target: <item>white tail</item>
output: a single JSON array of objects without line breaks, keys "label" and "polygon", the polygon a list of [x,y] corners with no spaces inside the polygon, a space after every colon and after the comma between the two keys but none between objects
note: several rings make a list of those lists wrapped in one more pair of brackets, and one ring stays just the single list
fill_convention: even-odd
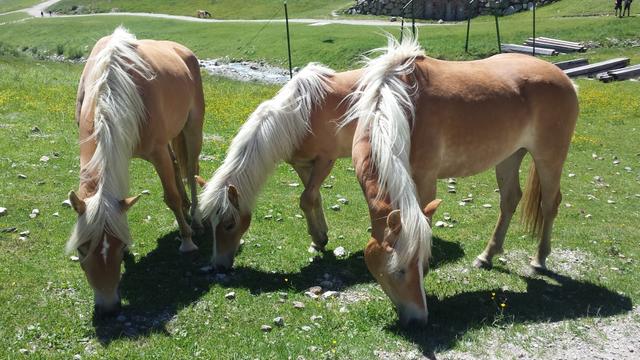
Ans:
[{"label": "white tail", "polygon": [[84,101],[89,103],[94,113],[94,132],[92,136],[96,142],[96,150],[83,172],[84,176],[96,177],[98,181],[97,192],[86,200],[86,212],[79,219],[66,246],[67,253],[77,249],[81,242],[91,241],[90,251],[94,250],[106,230],[129,246],[131,239],[126,218],[120,207],[120,201],[128,196],[129,186],[128,166],[134,150],[139,141],[139,127],[146,118],[146,110],[136,85],[130,73],[135,73],[146,79],[151,79],[154,75],[148,64],[136,52],[135,37],[122,27],[118,27],[100,51],[89,61],[93,62],[83,79],[86,91]]},{"label": "white tail", "polygon": [[218,218],[232,216],[237,218],[239,214],[229,203],[227,196],[228,185],[233,184],[239,191],[239,200],[241,211],[250,211],[261,188],[278,161],[289,158],[305,136],[310,132],[309,118],[314,105],[322,103],[330,86],[328,81],[335,71],[314,63],[308,65],[291,79],[278,93],[274,98],[264,102],[255,110],[236,135],[231,144],[224,162],[216,171],[199,198],[200,209],[203,219],[215,220],[211,217],[217,214]]},{"label": "white tail", "polygon": [[386,52],[377,58],[368,61],[363,75],[358,84],[358,94],[343,124],[353,121],[358,121],[358,133],[368,135],[371,146],[371,156],[378,175],[380,190],[378,196],[382,198],[389,194],[392,208],[401,210],[402,228],[395,246],[394,256],[390,259],[389,267],[392,272],[405,267],[417,256],[420,266],[430,256],[431,246],[431,229],[419,203],[415,184],[412,178],[409,156],[411,145],[411,124],[414,113],[412,97],[414,89],[402,80],[403,76],[411,75],[415,68],[415,59],[425,55],[419,45],[411,36],[405,35],[403,43],[399,43],[392,37],[388,35],[388,47],[380,49]]}]

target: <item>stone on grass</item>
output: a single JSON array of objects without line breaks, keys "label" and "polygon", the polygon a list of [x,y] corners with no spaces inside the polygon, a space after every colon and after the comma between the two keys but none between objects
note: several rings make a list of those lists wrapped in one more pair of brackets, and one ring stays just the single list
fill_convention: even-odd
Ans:
[{"label": "stone on grass", "polygon": [[310,319],[311,319],[311,321],[315,322],[319,320],[322,320],[323,318],[322,316],[318,315],[312,315]]},{"label": "stone on grass", "polygon": [[300,184],[296,182],[291,182],[293,183],[289,183],[288,186],[291,187],[298,187]]},{"label": "stone on grass", "polygon": [[285,325],[283,317],[280,317],[280,316],[273,319],[274,324],[278,326],[283,326]]},{"label": "stone on grass", "polygon": [[42,162],[47,162],[51,159],[47,156],[45,155],[41,157],[40,160]]},{"label": "stone on grass", "polygon": [[305,308],[305,304],[301,302],[298,301],[294,301],[293,303],[293,307],[297,309],[303,309]]},{"label": "stone on grass", "polygon": [[336,257],[340,257],[345,256],[346,252],[345,248],[341,246],[340,246],[336,248],[335,248],[333,252]]},{"label": "stone on grass", "polygon": [[313,293],[309,291],[306,291],[304,294],[312,299],[317,299],[319,296],[318,295]]},{"label": "stone on grass", "polygon": [[339,292],[335,291],[326,291],[326,292],[322,294],[322,299],[336,298],[339,296]]},{"label": "stone on grass", "polygon": [[446,223],[442,221],[437,221],[434,226],[437,227],[445,227]]},{"label": "stone on grass", "polygon": [[483,204],[483,206],[482,204],[483,208],[490,208],[493,206],[490,204]]},{"label": "stone on grass", "polygon": [[347,199],[343,197],[342,197],[337,200],[337,201],[342,204],[346,204],[345,205],[349,203],[348,199]]},{"label": "stone on grass", "polygon": [[301,330],[302,330],[306,332],[307,332],[311,330],[311,327],[309,326],[305,326],[307,325],[303,326],[302,325]]},{"label": "stone on grass", "polygon": [[498,260],[501,264],[505,265],[507,263],[507,259],[503,257],[499,257]]},{"label": "stone on grass", "polygon": [[261,331],[266,332],[270,332],[272,329],[272,327],[268,325],[262,325],[261,327]]},{"label": "stone on grass", "polygon": [[22,236],[26,237],[30,235],[30,231],[26,230],[27,231],[23,231],[18,234],[21,236]]},{"label": "stone on grass", "polygon": [[29,217],[32,219],[36,218],[40,213],[39,209],[35,208],[37,209],[33,209],[30,214]]},{"label": "stone on grass", "polygon": [[7,213],[7,208],[3,207],[0,207],[0,216],[5,216]]},{"label": "stone on grass", "polygon": [[70,207],[68,208],[72,207],[72,205],[69,199],[67,199],[63,201],[62,204],[63,207]]},{"label": "stone on grass", "polygon": [[304,218],[303,215],[299,214],[295,214],[294,216],[299,219],[303,219]]},{"label": "stone on grass", "polygon": [[232,291],[233,292],[230,292],[226,294],[225,293],[225,298],[228,300],[232,300],[236,298],[236,293]]},{"label": "stone on grass", "polygon": [[339,313],[348,313],[349,311],[346,306],[342,306],[341,308],[340,306]]},{"label": "stone on grass", "polygon": [[79,257],[75,255],[71,255],[73,256],[70,256],[70,260],[73,261],[79,261]]},{"label": "stone on grass", "polygon": [[614,200],[608,199],[607,202],[609,204],[616,204],[616,201]]},{"label": "stone on grass", "polygon": [[332,206],[331,205],[330,209],[335,211],[339,211],[341,207],[339,206],[341,205],[336,204]]},{"label": "stone on grass", "polygon": [[18,178],[21,179],[27,179],[27,176],[23,174],[18,174]]},{"label": "stone on grass", "polygon": [[52,216],[57,217],[59,217],[59,215],[60,217],[59,212],[54,212],[52,215]]},{"label": "stone on grass", "polygon": [[141,194],[146,195],[150,195],[150,190],[143,190],[141,193]]},{"label": "stone on grass", "polygon": [[570,178],[572,178],[576,176],[576,174],[574,173],[569,173],[568,176]]},{"label": "stone on grass", "polygon": [[310,288],[309,287],[308,292],[312,293],[316,295],[318,295],[322,293],[322,287],[320,286],[314,286]]}]

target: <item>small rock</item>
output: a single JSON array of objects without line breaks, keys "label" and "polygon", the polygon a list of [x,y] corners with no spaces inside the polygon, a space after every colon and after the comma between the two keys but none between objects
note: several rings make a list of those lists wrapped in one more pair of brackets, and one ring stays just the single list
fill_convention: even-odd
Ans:
[{"label": "small rock", "polygon": [[466,202],[462,201],[461,200],[458,204],[461,206],[466,206]]},{"label": "small rock", "polygon": [[266,220],[271,219],[273,218],[273,215],[269,214],[267,215],[266,216],[265,214],[264,219],[268,219]]},{"label": "small rock", "polygon": [[617,159],[613,161],[613,165],[617,165],[620,164],[620,160],[617,160]]},{"label": "small rock", "polygon": [[340,257],[345,256],[346,252],[345,248],[341,246],[340,246],[336,248],[335,248],[333,252],[336,257]]},{"label": "small rock", "polygon": [[299,187],[300,184],[296,182],[292,182],[294,183],[289,183],[288,186],[291,187]]},{"label": "small rock", "polygon": [[266,332],[270,332],[272,329],[272,327],[268,325],[262,325],[261,327],[261,331]]},{"label": "small rock", "polygon": [[283,317],[277,317],[273,319],[274,324],[278,326],[283,326],[285,325]]},{"label": "small rock", "polygon": [[24,236],[25,237],[30,235],[30,231],[26,230],[27,231],[23,231],[19,233],[20,236]]},{"label": "small rock", "polygon": [[340,203],[345,205],[349,203],[348,199],[347,199],[343,197],[339,198],[337,201]]},{"label": "small rock", "polygon": [[[312,299],[317,299],[319,296],[318,295],[313,293],[309,291],[306,291],[304,294]],[[311,260],[312,262],[312,259]]]},{"label": "small rock", "polygon": [[318,295],[322,293],[322,287],[318,286],[314,286],[310,288],[309,287],[308,292],[309,292],[313,294]]},{"label": "small rock", "polygon": [[572,204],[568,203],[565,203],[565,207],[569,208],[572,207]]},{"label": "small rock", "polygon": [[331,205],[330,209],[335,211],[339,211],[341,207],[339,206],[341,205],[336,204],[332,206]]},{"label": "small rock", "polygon": [[63,207],[70,207],[68,208],[72,207],[72,205],[69,199],[67,199],[63,201],[62,204]]},{"label": "small rock", "polygon": [[335,291],[326,291],[326,292],[322,294],[322,299],[324,299],[335,298],[339,296],[339,292]]},{"label": "small rock", "polygon": [[19,239],[21,241],[26,241],[27,239],[28,238],[24,236],[20,236]]},{"label": "small rock", "polygon": [[23,174],[18,174],[18,178],[21,179],[27,179],[27,176]]},{"label": "small rock", "polygon": [[70,255],[70,260],[73,261],[79,261],[79,257],[74,255],[72,255],[71,257]]},{"label": "small rock", "polygon": [[576,176],[576,174],[574,173],[569,173],[568,176],[570,178],[572,178]]},{"label": "small rock", "polygon": [[141,194],[146,195],[150,195],[150,190],[143,190],[141,193]]},{"label": "small rock", "polygon": [[3,207],[0,207],[0,216],[5,216],[7,213],[7,208]]},{"label": "small rock", "polygon": [[451,220],[451,216],[450,213],[446,212],[443,214],[443,218],[445,221],[449,221]]},{"label": "small rock", "polygon": [[630,172],[632,171],[632,168],[628,166],[625,166],[624,169],[625,171]]},{"label": "small rock", "polygon": [[45,155],[46,156],[42,156],[40,159],[41,162],[47,162],[51,159],[49,157]]},{"label": "small rock", "polygon": [[325,184],[323,185],[322,186],[322,187],[328,189],[330,189],[334,186],[331,184]]},{"label": "small rock", "polygon": [[339,312],[342,313],[348,313],[349,311],[346,306],[342,306],[341,308],[340,306]]},{"label": "small rock", "polygon": [[288,297],[288,293],[283,292],[279,292],[278,294],[280,298],[285,299],[289,298]]},{"label": "small rock", "polygon": [[447,183],[450,184],[456,184],[457,182],[458,181],[454,178],[448,178]]},{"label": "small rock", "polygon": [[8,228],[4,228],[0,229],[0,233],[11,233],[16,231],[18,229],[15,227],[6,227]]},{"label": "small rock", "polygon": [[301,302],[298,301],[294,301],[293,303],[293,307],[297,309],[303,309],[305,308],[305,304]]},{"label": "small rock", "polygon": [[614,200],[608,199],[607,202],[609,204],[614,204],[617,202]]},{"label": "small rock", "polygon": [[445,227],[446,223],[442,221],[437,221],[434,226],[437,227],[441,227],[439,228]]},{"label": "small rock", "polygon": [[54,212],[52,215],[52,216],[57,217],[59,217],[59,215],[60,217],[59,212]]},{"label": "small rock", "polygon": [[230,292],[226,294],[225,293],[225,298],[228,300],[232,300],[236,298],[236,293],[232,291],[233,292]]},{"label": "small rock", "polygon": [[483,204],[483,206],[482,204],[483,208],[490,208],[493,206],[490,204]]},{"label": "small rock", "polygon": [[322,320],[323,318],[322,316],[316,315],[312,315],[310,319],[311,319],[311,321],[315,322],[319,320]]},{"label": "small rock", "polygon": [[584,216],[587,220],[588,219],[592,218],[592,215],[591,214],[587,214]]},{"label": "small rock", "polygon": [[302,325],[301,330],[302,330],[306,332],[307,332],[311,330],[311,327],[309,326],[305,326],[307,325],[303,326]]},{"label": "small rock", "polygon": [[297,214],[296,214],[293,216],[299,219],[303,219],[304,218],[303,215]]},{"label": "small rock", "polygon": [[498,260],[501,264],[505,265],[507,263],[507,259],[503,257],[499,257]]},{"label": "small rock", "polygon": [[473,200],[473,198],[471,197],[468,197],[464,198],[460,201],[467,203],[472,202]]},{"label": "small rock", "polygon": [[82,358],[80,354],[76,354],[73,356],[73,360],[81,360]]},{"label": "small rock", "polygon": [[28,354],[30,352],[26,349],[22,348],[18,350],[20,351],[19,352],[24,355]]},{"label": "small rock", "polygon": [[35,126],[31,128],[31,133],[40,133],[41,131],[38,126]]}]

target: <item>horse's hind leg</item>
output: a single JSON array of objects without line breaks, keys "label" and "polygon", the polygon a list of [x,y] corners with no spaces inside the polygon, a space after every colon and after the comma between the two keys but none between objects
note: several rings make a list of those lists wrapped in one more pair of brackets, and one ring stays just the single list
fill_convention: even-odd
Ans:
[{"label": "horse's hind leg", "polygon": [[183,135],[186,143],[187,161],[187,179],[190,190],[191,200],[191,206],[190,213],[192,224],[192,228],[198,233],[202,232],[203,227],[200,216],[197,212],[198,210],[197,186],[195,177],[199,174],[199,167],[198,162],[202,147],[203,113],[199,111],[198,112],[192,111],[189,116],[189,119],[183,131]]},{"label": "horse's hind leg", "polygon": [[[536,270],[541,271],[546,269],[546,259],[551,251],[551,247],[550,243],[553,224],[558,212],[558,208],[561,201],[560,183],[564,156],[557,156],[563,152],[557,152],[554,157],[550,157],[549,160],[541,159],[534,156],[536,171],[539,177],[541,196],[540,206],[542,218],[542,227],[537,252],[531,262],[531,266]],[[566,149],[564,153],[566,156]]]},{"label": "horse's hind leg", "polygon": [[157,149],[152,155],[151,160],[161,180],[164,192],[164,199],[166,204],[172,211],[178,223],[182,242],[180,248],[180,252],[187,252],[199,249],[192,241],[192,231],[185,218],[183,207],[183,197],[179,190],[178,185],[183,185],[176,181],[176,173],[170,148],[167,146]]},{"label": "horse's hind leg", "polygon": [[308,231],[312,238],[312,246],[319,250],[323,250],[328,242],[328,228],[322,206],[322,200],[320,192],[320,187],[325,178],[328,176],[335,162],[335,159],[316,158],[311,166],[295,164],[293,166],[306,187],[300,198],[300,206],[304,213],[307,221]]},{"label": "horse's hind leg", "polygon": [[485,249],[474,261],[474,266],[480,268],[491,268],[492,264],[492,259],[495,255],[503,252],[503,245],[507,231],[518,204],[522,196],[522,193],[519,182],[519,169],[523,158],[526,153],[526,149],[520,149],[496,166],[496,176],[500,194],[500,214],[492,237]]}]

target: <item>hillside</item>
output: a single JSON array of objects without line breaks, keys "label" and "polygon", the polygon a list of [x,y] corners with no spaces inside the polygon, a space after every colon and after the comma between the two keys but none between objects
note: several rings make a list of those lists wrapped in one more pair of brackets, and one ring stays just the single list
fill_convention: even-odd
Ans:
[{"label": "hillside", "polygon": [[[275,16],[282,16],[283,10],[283,0],[243,0],[240,7],[238,0],[191,0],[177,1],[173,0],[160,2],[152,0],[63,0],[49,8],[53,11],[67,14],[101,12],[110,12],[116,9],[120,12],[139,12],[162,13],[178,15],[195,16],[198,9],[209,11],[214,19],[269,19]],[[353,2],[346,0],[325,0],[320,2],[312,0],[294,0],[288,2],[288,9],[291,17],[302,18],[308,17],[317,18],[330,17],[333,10],[345,8]]]}]

